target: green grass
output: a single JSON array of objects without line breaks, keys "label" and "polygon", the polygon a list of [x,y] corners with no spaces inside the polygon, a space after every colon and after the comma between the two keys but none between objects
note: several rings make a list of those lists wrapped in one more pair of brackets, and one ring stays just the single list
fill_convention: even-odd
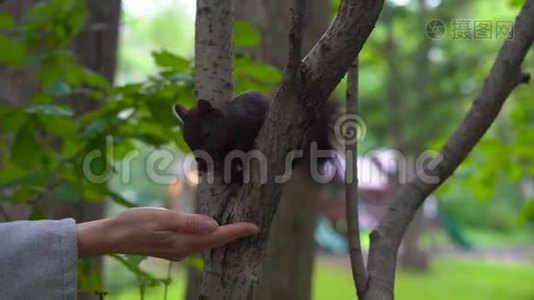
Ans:
[{"label": "green grass", "polygon": [[489,230],[480,229],[474,228],[466,228],[465,233],[468,239],[469,239],[473,242],[475,246],[490,247],[507,247],[530,246],[534,246],[534,230],[531,228],[523,228],[511,231],[512,232],[497,232]]},{"label": "green grass", "polygon": [[486,262],[458,261],[441,261],[436,264],[432,271],[431,276],[410,274],[400,274],[397,292],[399,299],[451,299],[450,295],[454,295],[454,299],[490,299],[529,300],[534,299],[534,268],[526,266]]},{"label": "green grass", "polygon": [[[496,247],[500,248],[507,247],[534,247],[534,230],[531,228],[522,228],[510,231],[511,232],[501,232],[485,229],[464,227],[461,230],[465,237],[475,248],[490,247]],[[424,247],[446,247],[450,246],[452,242],[451,239],[444,230],[438,229],[440,230],[426,230],[421,237],[421,242]]]},{"label": "green grass", "polygon": [[[400,272],[397,277],[395,291],[396,299],[423,300],[429,299],[436,300],[447,300],[451,299],[458,300],[466,299],[503,300],[534,300],[534,267],[530,265],[507,264],[476,261],[470,261],[447,259],[434,260],[430,273],[417,274]],[[328,265],[323,262],[318,265],[314,284],[314,299],[353,299],[354,291],[350,272],[345,267]]]},{"label": "green grass", "polygon": [[[397,277],[397,281],[395,291],[396,299],[405,300],[424,300],[428,299],[437,300],[469,300],[473,299],[494,300],[534,300],[534,266],[530,264],[510,264],[452,259],[435,259],[429,273],[416,274],[400,272]],[[348,266],[334,265],[325,261],[320,261],[316,266],[316,270],[314,278],[314,300],[336,300],[353,299],[354,291],[351,275]],[[182,276],[175,279],[170,288],[168,299],[182,299],[185,288],[185,281]],[[138,290],[134,288],[125,290],[121,293],[113,293],[105,298],[109,300],[131,300],[140,299]],[[145,299],[150,300],[163,300],[163,288],[148,288]]]}]

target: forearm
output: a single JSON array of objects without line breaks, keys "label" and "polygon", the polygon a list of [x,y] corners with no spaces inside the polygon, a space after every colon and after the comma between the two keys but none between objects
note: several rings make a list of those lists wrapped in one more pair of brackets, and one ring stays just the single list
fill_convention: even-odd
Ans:
[{"label": "forearm", "polygon": [[78,257],[82,258],[85,257],[96,256],[113,253],[115,252],[114,246],[117,244],[116,235],[113,224],[112,219],[108,218],[94,221],[77,224]]}]

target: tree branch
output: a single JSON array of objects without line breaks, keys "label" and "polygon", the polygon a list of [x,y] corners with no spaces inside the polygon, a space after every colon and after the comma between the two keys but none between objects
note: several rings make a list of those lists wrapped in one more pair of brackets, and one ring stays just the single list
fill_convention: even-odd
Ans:
[{"label": "tree branch", "polygon": [[[471,151],[494,121],[506,99],[515,87],[520,84],[528,81],[528,76],[521,73],[520,66],[534,40],[534,0],[527,0],[516,20],[513,28],[514,38],[505,41],[499,53],[488,77],[465,118],[440,151],[441,158],[435,160],[436,164],[427,165],[418,176],[401,189],[383,217],[377,229],[371,233],[371,245],[368,264],[369,279],[368,283],[369,289],[366,293],[365,299],[392,299],[397,251],[404,233],[416,211],[426,198],[450,176]],[[429,176],[433,178],[435,182],[428,182]],[[423,179],[421,174],[427,174]]]},{"label": "tree branch", "polygon": [[[367,276],[360,241],[359,213],[358,208],[358,170],[357,166],[358,148],[358,135],[352,144],[348,139],[345,146],[346,167],[345,172],[346,213],[348,240],[352,274],[358,298],[362,298],[365,291]],[[350,66],[347,77],[346,114],[350,120],[352,116],[358,116],[359,112],[358,105],[358,57]]]},{"label": "tree branch", "polygon": [[3,217],[6,222],[10,222],[11,220],[11,218],[4,208],[3,204],[0,203],[0,213]]},{"label": "tree branch", "polygon": [[292,24],[289,36],[289,55],[287,67],[288,72],[295,80],[298,75],[298,71],[301,65],[302,55],[302,43],[303,37],[304,19],[306,7],[306,0],[295,0],[294,3],[295,3],[294,7],[291,11]]}]

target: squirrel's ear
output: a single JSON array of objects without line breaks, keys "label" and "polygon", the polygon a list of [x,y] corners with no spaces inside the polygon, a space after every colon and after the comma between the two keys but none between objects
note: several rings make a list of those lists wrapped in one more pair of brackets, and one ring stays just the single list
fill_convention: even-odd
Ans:
[{"label": "squirrel's ear", "polygon": [[177,103],[174,107],[174,112],[177,118],[181,119],[182,121],[182,123],[187,116],[188,112],[188,110],[186,109],[182,106],[178,104]]},{"label": "squirrel's ear", "polygon": [[219,108],[213,107],[209,101],[200,99],[197,104],[198,109],[200,116],[205,117],[215,117],[222,116],[222,112]]}]

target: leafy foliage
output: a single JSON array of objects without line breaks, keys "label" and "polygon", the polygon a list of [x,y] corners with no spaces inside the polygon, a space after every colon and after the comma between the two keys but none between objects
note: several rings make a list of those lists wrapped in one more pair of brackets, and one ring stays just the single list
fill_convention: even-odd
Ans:
[{"label": "leafy foliage", "polygon": [[[0,107],[0,143],[3,149],[0,154],[0,200],[14,204],[27,203],[32,205],[31,219],[41,219],[46,217],[40,206],[40,200],[47,196],[60,201],[79,203],[83,201],[98,202],[108,199],[123,207],[134,207],[138,204],[112,190],[107,184],[110,178],[119,172],[117,162],[138,150],[139,144],[156,148],[169,147],[185,152],[189,151],[181,133],[181,125],[172,114],[172,106],[178,102],[187,107],[194,106],[193,87],[193,61],[164,50],[154,51],[151,56],[159,69],[157,73],[140,82],[114,87],[102,76],[81,65],[70,47],[71,40],[84,29],[88,13],[84,0],[49,0],[39,2],[30,10],[19,25],[9,14],[0,13],[0,29],[15,29],[0,35],[0,64],[18,68],[32,74],[39,84],[31,99],[8,99],[19,105]],[[237,91],[253,89],[270,93],[281,77],[281,72],[255,62],[241,55],[236,60]],[[166,283],[139,269],[142,257],[112,256],[137,276],[141,288]],[[102,292],[102,288],[91,263],[87,261],[80,261],[79,276],[82,289]],[[251,46],[259,42],[257,31],[249,23],[241,22],[236,25],[236,45]],[[75,103],[80,101],[89,102],[96,108],[88,111],[77,111]],[[200,269],[204,267],[201,259],[191,259],[190,264]]]}]

